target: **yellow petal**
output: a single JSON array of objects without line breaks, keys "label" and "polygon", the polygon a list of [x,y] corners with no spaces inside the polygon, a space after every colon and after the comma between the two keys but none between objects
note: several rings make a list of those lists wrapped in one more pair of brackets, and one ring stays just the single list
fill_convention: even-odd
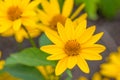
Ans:
[{"label": "yellow petal", "polygon": [[88,80],[86,77],[82,76],[80,76],[78,80]]},{"label": "yellow petal", "polygon": [[117,53],[114,52],[110,54],[109,59],[111,62],[116,64],[120,65],[120,61],[119,63],[120,59],[118,53]]},{"label": "yellow petal", "polygon": [[[42,0],[41,5],[42,5],[43,9],[46,13],[49,14],[49,17],[51,17],[51,18],[59,14],[59,11],[58,10],[57,11],[55,11],[56,9],[54,5],[52,5],[53,3],[52,4],[46,0]],[[52,5],[52,6],[51,6]]]},{"label": "yellow petal", "polygon": [[22,18],[22,22],[24,26],[28,26],[33,27],[34,26],[35,28],[36,24],[35,19],[31,17],[29,18],[30,17],[26,18]]},{"label": "yellow petal", "polygon": [[16,31],[20,29],[21,25],[21,19],[17,19],[19,20],[15,20],[13,23],[13,29]]},{"label": "yellow petal", "polygon": [[69,56],[68,59],[67,67],[70,69],[72,69],[77,63],[77,57],[75,56]]},{"label": "yellow petal", "polygon": [[72,15],[70,18],[73,19],[78,15],[85,6],[85,4],[81,4],[83,5],[80,5],[77,9]]},{"label": "yellow petal", "polygon": [[102,56],[98,54],[86,53],[81,53],[80,55],[87,60],[101,60],[102,58]]},{"label": "yellow petal", "polygon": [[59,46],[53,45],[48,45],[46,46],[41,46],[43,47],[39,48],[45,52],[49,53],[50,54],[59,54],[64,53],[63,49],[58,47]]},{"label": "yellow petal", "polygon": [[37,68],[46,79],[48,78],[48,75],[46,70],[44,66],[38,66]]},{"label": "yellow petal", "polygon": [[35,11],[25,10],[23,14],[20,16],[25,17],[26,17],[29,16],[27,17],[32,16],[36,16],[36,15]]},{"label": "yellow petal", "polygon": [[30,0],[21,0],[21,2],[19,6],[24,8],[29,4]]},{"label": "yellow petal", "polygon": [[6,31],[12,26],[11,22],[0,22],[1,26],[0,24],[0,33],[2,33]]},{"label": "yellow petal", "polygon": [[61,54],[57,53],[52,55],[46,58],[49,60],[57,60],[62,59],[68,55],[64,53],[59,53]]},{"label": "yellow petal", "polygon": [[36,8],[41,1],[42,0],[34,0],[30,2],[26,8],[27,9],[31,10]]},{"label": "yellow petal", "polygon": [[84,48],[82,44],[81,47],[81,52],[86,53],[100,53],[104,51],[106,49],[105,46],[98,44],[93,44],[95,45],[84,46]]},{"label": "yellow petal", "polygon": [[2,33],[6,31],[11,27],[7,25],[3,25],[5,26],[0,26],[0,33]]},{"label": "yellow petal", "polygon": [[5,6],[9,7],[13,5],[13,0],[4,0],[5,4]]},{"label": "yellow petal", "polygon": [[74,32],[75,34],[74,27],[75,29],[73,22],[69,19],[67,19],[65,25],[65,31],[67,40],[71,40],[75,39],[75,35]]},{"label": "yellow petal", "polygon": [[73,21],[75,25],[77,25],[81,23],[82,21],[86,20],[87,16],[87,13],[85,13],[83,14],[78,17]]},{"label": "yellow petal", "polygon": [[11,6],[18,6],[19,3],[20,5],[21,0],[12,0],[13,5]]},{"label": "yellow petal", "polygon": [[12,27],[12,22],[6,19],[1,19],[0,22],[0,33],[2,33],[6,31],[10,28]]},{"label": "yellow petal", "polygon": [[16,41],[20,43],[23,42],[24,38],[27,34],[26,33],[23,29],[21,29],[19,30],[14,32],[14,34]]},{"label": "yellow petal", "polygon": [[13,29],[9,28],[11,29],[9,29],[1,34],[1,36],[8,37],[12,36],[14,33]]},{"label": "yellow petal", "polygon": [[110,63],[105,63],[107,64],[102,64],[101,67],[101,71],[100,72],[104,75],[110,77],[115,77],[119,74],[118,69],[118,65],[117,65]]},{"label": "yellow petal", "polygon": [[45,32],[45,33],[50,40],[55,44],[58,46],[63,47],[63,42],[59,36],[58,36],[57,32],[56,32],[52,30],[49,30]]},{"label": "yellow petal", "polygon": [[0,62],[0,70],[2,70],[5,64],[5,62],[6,61],[2,60]]},{"label": "yellow petal", "polygon": [[45,66],[48,74],[53,74],[54,72],[54,67],[50,65],[46,65],[48,66]]},{"label": "yellow petal", "polygon": [[102,77],[100,73],[98,72],[94,73],[94,74],[92,78],[92,80],[102,80]]},{"label": "yellow petal", "polygon": [[91,38],[96,28],[95,26],[91,26],[93,27],[88,27],[90,28],[86,29],[86,31],[83,31],[85,32],[81,35],[82,36],[78,38],[79,42],[82,44],[86,42],[87,40]]},{"label": "yellow petal", "polygon": [[83,72],[88,73],[90,72],[89,69],[87,62],[79,55],[78,57],[77,55],[77,64],[78,66]]},{"label": "yellow petal", "polygon": [[63,6],[62,11],[62,15],[66,16],[64,17],[69,17],[71,13],[73,8],[74,0],[65,0]]},{"label": "yellow petal", "polygon": [[76,38],[80,37],[85,30],[86,30],[87,22],[86,20],[85,20],[81,22],[76,26],[75,33],[75,38]]},{"label": "yellow petal", "polygon": [[84,45],[84,46],[87,45],[85,46],[90,45],[95,43],[102,37],[103,33],[103,32],[101,32],[91,37]]},{"label": "yellow petal", "polygon": [[66,34],[65,30],[62,24],[58,23],[57,26],[58,32],[62,40],[65,42],[67,41]]},{"label": "yellow petal", "polygon": [[49,25],[49,22],[51,19],[46,13],[41,10],[38,10],[38,16],[40,20],[41,20],[43,24]]},{"label": "yellow petal", "polygon": [[54,9],[51,11],[56,11],[53,13],[60,14],[60,9],[59,5],[58,0],[50,0],[52,9]]},{"label": "yellow petal", "polygon": [[55,69],[55,74],[57,75],[61,75],[67,68],[67,64],[66,64],[68,60],[68,58],[65,58],[63,59],[59,61],[58,61],[57,65]]},{"label": "yellow petal", "polygon": [[2,52],[0,50],[0,59],[2,56]]}]

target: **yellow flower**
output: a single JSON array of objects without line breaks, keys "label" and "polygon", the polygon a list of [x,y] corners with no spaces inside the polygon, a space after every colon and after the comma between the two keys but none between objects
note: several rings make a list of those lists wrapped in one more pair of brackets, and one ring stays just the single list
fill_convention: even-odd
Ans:
[{"label": "yellow flower", "polygon": [[[5,62],[4,60],[0,60],[0,70],[2,70],[4,66]],[[2,52],[0,50],[0,57],[1,59]]]},{"label": "yellow flower", "polygon": [[22,25],[23,27],[23,25],[26,26],[34,26],[36,22],[36,16],[35,7],[41,2],[37,0],[33,1],[29,0],[1,0],[0,3],[0,33],[2,33],[10,29],[12,29],[16,31],[20,29]]},{"label": "yellow flower", "polygon": [[54,75],[54,68],[52,66],[48,65],[46,66],[38,66],[37,69],[39,70],[46,80],[59,80],[59,77]]},{"label": "yellow flower", "polygon": [[[42,0],[41,3],[41,5],[43,9],[39,10],[38,9],[38,14],[40,15],[38,15],[41,22],[45,25],[47,25],[45,26],[51,28],[49,29],[57,30],[57,23],[59,22],[64,25],[66,20],[68,17],[72,19],[76,24],[85,19],[86,19],[87,15],[86,13],[80,16],[76,19],[75,19],[76,17],[84,7],[85,5],[83,4],[71,15],[73,8],[74,0],[65,0],[62,8],[62,12],[60,11],[60,7],[58,1],[59,0],[49,0],[51,1],[46,0]],[[41,29],[45,30],[43,28],[47,29],[45,27],[41,26],[40,25]]]},{"label": "yellow flower", "polygon": [[13,29],[10,29],[2,33],[1,36],[6,37],[8,37],[14,35],[15,38],[17,42],[23,42],[24,38],[27,39],[29,39],[28,34],[29,34],[31,38],[34,38],[40,35],[41,31],[41,30],[38,29],[36,25],[35,28],[27,26],[26,28],[28,32],[26,32],[24,28],[21,27],[18,31],[14,31]]},{"label": "yellow flower", "polygon": [[120,80],[120,46],[118,49],[118,52],[113,52],[109,55],[108,60],[108,62],[107,63],[103,63],[101,66],[101,72],[104,76],[113,77],[111,78],[116,78],[116,80]]},{"label": "yellow flower", "polygon": [[86,77],[82,76],[80,76],[78,80],[88,80]]},{"label": "yellow flower", "polygon": [[53,45],[49,45],[41,47],[41,51],[42,50],[52,55],[46,58],[49,60],[59,60],[57,65],[55,69],[56,76],[57,75],[59,75],[63,73],[67,68],[71,69],[77,64],[82,71],[86,73],[89,73],[89,68],[85,60],[101,60],[102,58],[102,57],[99,53],[103,52],[105,49],[105,47],[104,46],[99,44],[95,44],[101,37],[103,34],[103,32],[99,33],[100,34],[93,35],[94,32],[96,27],[94,26],[90,27],[86,29],[86,20],[83,21],[77,25],[77,26],[73,24],[73,22],[69,19],[67,19],[64,28],[62,24],[58,23],[57,28],[58,26],[58,33],[52,30],[49,30],[45,32],[45,33],[50,40],[54,43]]}]

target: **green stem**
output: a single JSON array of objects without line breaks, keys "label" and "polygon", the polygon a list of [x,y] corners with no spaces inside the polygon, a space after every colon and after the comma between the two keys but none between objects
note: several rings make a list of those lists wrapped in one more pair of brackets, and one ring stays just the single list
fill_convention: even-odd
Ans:
[{"label": "green stem", "polygon": [[28,31],[23,24],[22,26],[26,32],[28,36],[30,42],[33,47],[37,47],[35,43],[30,35]]}]

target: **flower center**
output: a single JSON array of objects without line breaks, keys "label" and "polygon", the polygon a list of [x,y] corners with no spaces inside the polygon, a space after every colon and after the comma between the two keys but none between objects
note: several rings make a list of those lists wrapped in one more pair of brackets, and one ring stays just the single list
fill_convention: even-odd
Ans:
[{"label": "flower center", "polygon": [[20,8],[16,6],[13,6],[9,8],[7,13],[8,15],[8,19],[13,21],[20,18],[22,13],[21,9]]},{"label": "flower center", "polygon": [[57,23],[60,22],[63,26],[65,23],[66,18],[60,14],[55,16],[54,16],[50,22],[50,28],[57,31]]},{"label": "flower center", "polygon": [[75,40],[71,40],[67,41],[67,43],[65,45],[64,49],[65,53],[69,56],[75,56],[79,54],[80,50],[80,44]]}]

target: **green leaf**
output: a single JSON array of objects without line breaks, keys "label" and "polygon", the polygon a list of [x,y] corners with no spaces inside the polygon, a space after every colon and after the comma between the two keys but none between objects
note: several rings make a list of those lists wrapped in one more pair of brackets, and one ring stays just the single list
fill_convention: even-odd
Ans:
[{"label": "green leaf", "polygon": [[67,69],[66,72],[68,75],[68,76],[72,78],[72,74],[71,70]]},{"label": "green leaf", "polygon": [[62,9],[64,2],[64,0],[58,0],[60,6],[60,10],[62,13]]},{"label": "green leaf", "polygon": [[6,65],[15,64],[19,63],[22,64],[30,66],[35,66],[44,65],[48,65],[55,66],[56,65],[56,61],[50,61],[45,58],[49,55],[48,54],[44,52],[37,48],[28,48],[20,52],[18,52],[16,53],[11,55],[6,61]]},{"label": "green leaf", "polygon": [[71,70],[67,69],[66,72],[68,75],[66,79],[64,80],[72,80],[72,76],[73,78]]},{"label": "green leaf", "polygon": [[52,44],[52,43],[45,34],[46,33],[42,33],[42,34],[39,39],[39,46],[44,46],[45,45]]},{"label": "green leaf", "polygon": [[27,66],[18,64],[16,65],[5,66],[4,70],[14,76],[19,78],[23,80],[45,80],[39,71],[34,67]]},{"label": "green leaf", "polygon": [[76,5],[80,5],[78,4],[83,3],[84,0],[74,0]]},{"label": "green leaf", "polygon": [[96,20],[98,16],[97,15],[97,8],[99,1],[100,0],[84,0],[85,6],[86,4],[85,8],[87,13],[88,13],[88,17],[93,20]]},{"label": "green leaf", "polygon": [[115,15],[118,11],[119,9],[120,11],[120,0],[101,0],[100,3],[100,8],[103,14],[104,16],[105,14],[105,18],[106,16],[109,20],[110,19],[115,16]]}]

